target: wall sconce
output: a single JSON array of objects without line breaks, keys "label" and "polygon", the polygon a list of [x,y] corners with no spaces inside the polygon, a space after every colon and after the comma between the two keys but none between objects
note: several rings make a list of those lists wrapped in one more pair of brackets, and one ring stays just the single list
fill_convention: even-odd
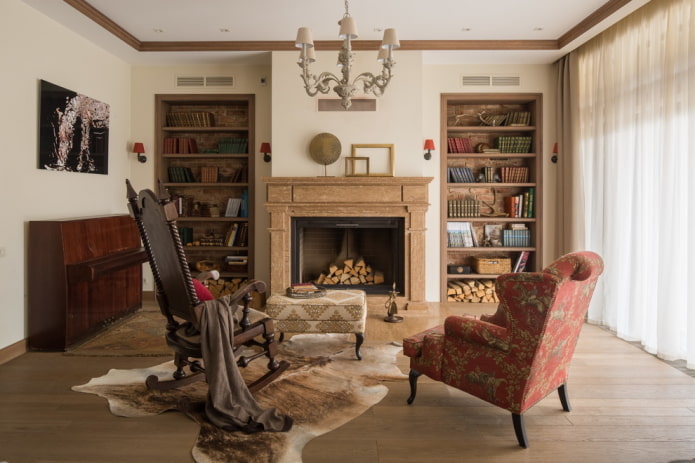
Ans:
[{"label": "wall sconce", "polygon": [[263,153],[263,161],[267,163],[271,161],[271,150],[270,143],[266,142],[262,142],[260,149],[260,152]]},{"label": "wall sconce", "polygon": [[431,154],[431,150],[436,150],[435,145],[433,140],[431,139],[426,139],[424,145],[424,149],[428,151],[424,154],[424,159],[426,160],[430,160],[432,156]]},{"label": "wall sconce", "polygon": [[141,163],[145,163],[147,160],[146,155],[145,157],[143,153],[145,153],[144,144],[139,142],[137,142],[133,144],[132,152],[137,154],[137,160]]}]

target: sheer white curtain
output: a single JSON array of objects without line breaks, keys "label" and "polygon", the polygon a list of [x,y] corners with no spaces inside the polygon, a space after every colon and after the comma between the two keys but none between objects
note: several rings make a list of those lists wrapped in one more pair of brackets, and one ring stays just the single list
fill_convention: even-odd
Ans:
[{"label": "sheer white curtain", "polygon": [[689,128],[692,123],[692,80],[695,76],[691,55],[694,51],[691,15],[695,0],[654,0],[576,51],[576,109],[578,133],[573,134],[573,148],[578,158],[584,198],[584,246],[603,255],[607,268],[589,311],[589,321],[608,326],[624,339],[641,342],[646,350],[668,360],[686,359],[690,368],[695,368],[695,295],[688,286],[689,273],[695,263],[690,259],[695,231],[688,227],[689,205],[689,183],[695,182],[691,171],[695,166],[692,152],[695,142]]}]

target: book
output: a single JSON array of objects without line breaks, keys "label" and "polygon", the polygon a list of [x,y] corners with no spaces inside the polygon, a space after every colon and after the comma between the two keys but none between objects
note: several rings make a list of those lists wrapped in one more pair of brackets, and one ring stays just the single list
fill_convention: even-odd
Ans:
[{"label": "book", "polygon": [[319,290],[319,288],[312,283],[293,283],[295,284],[291,284],[291,288],[292,292],[314,292]]},{"label": "book", "polygon": [[241,200],[239,215],[241,217],[245,217],[243,218],[249,217],[248,191],[246,188],[242,193]]},{"label": "book", "polygon": [[522,251],[516,261],[513,270],[513,272],[522,272],[524,271],[527,264],[530,253],[529,251]]},{"label": "book", "polygon": [[236,239],[237,233],[238,233],[239,225],[238,223],[233,223],[230,227],[225,240],[225,246],[229,246],[229,247],[233,246]]},{"label": "book", "polygon": [[227,202],[225,213],[225,217],[238,217],[242,201],[241,198],[229,198]]}]

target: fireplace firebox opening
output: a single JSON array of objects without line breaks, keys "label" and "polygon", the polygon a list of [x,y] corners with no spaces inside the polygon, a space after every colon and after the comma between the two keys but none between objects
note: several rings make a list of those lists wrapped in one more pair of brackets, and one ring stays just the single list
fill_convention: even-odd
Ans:
[{"label": "fireplace firebox opening", "polygon": [[362,289],[373,295],[388,294],[395,286],[397,291],[403,291],[405,274],[404,262],[405,246],[404,219],[400,217],[293,217],[291,221],[291,241],[290,258],[292,283],[313,282],[328,289]]}]

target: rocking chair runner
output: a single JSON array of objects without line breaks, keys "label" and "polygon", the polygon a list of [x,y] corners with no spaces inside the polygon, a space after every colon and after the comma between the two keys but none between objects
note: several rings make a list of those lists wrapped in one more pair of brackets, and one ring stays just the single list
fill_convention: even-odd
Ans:
[{"label": "rocking chair runner", "polygon": [[[196,286],[191,274],[179,235],[176,220],[178,216],[175,205],[170,199],[169,194],[161,189],[159,196],[147,189],[137,194],[130,182],[126,180],[130,214],[136,221],[155,281],[157,302],[167,321],[166,343],[175,353],[174,363],[177,368],[173,375],[173,380],[161,381],[155,376],[147,378],[146,383],[149,388],[167,390],[205,379],[205,368],[197,359],[202,358],[200,330],[200,317],[203,306],[199,292],[207,290],[201,285]],[[290,365],[287,361],[276,361],[277,345],[274,339],[274,329],[273,320],[263,313],[250,308],[251,292],[265,293],[266,284],[258,280],[250,280],[230,297],[229,304],[243,304],[238,327],[234,332],[233,345],[237,366],[245,367],[254,359],[265,356],[269,359],[267,373],[248,385],[249,391],[254,392],[270,383]],[[241,345],[254,350],[244,349],[243,355]],[[191,375],[184,370],[188,365]],[[208,293],[205,299],[213,298]]]}]

